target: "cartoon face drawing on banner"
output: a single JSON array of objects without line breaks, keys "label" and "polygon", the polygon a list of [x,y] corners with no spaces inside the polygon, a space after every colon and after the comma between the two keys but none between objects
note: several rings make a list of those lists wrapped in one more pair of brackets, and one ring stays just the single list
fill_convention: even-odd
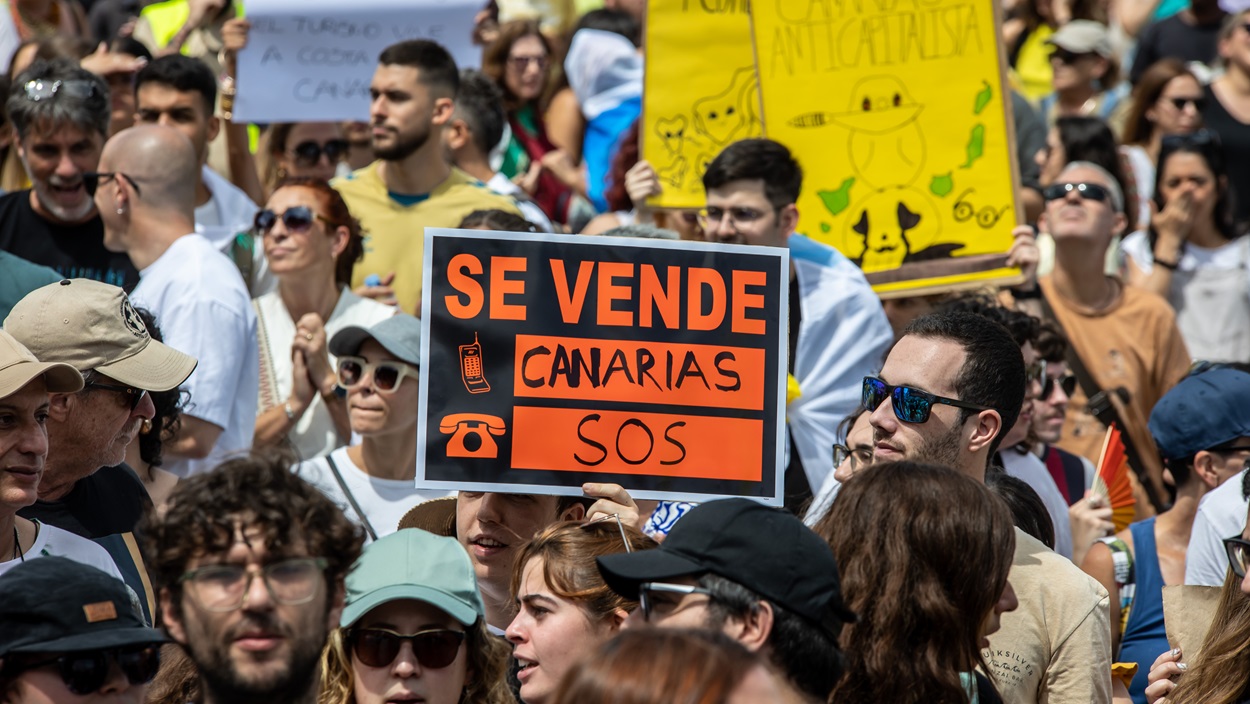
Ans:
[{"label": "cartoon face drawing on banner", "polygon": [[948,251],[945,245],[933,246],[942,231],[940,214],[931,200],[921,192],[908,188],[889,188],[876,191],[863,200],[851,206],[845,225],[845,241],[849,244],[858,240],[862,245],[862,253],[854,260],[867,272],[894,269],[907,262],[933,258],[940,251]]},{"label": "cartoon face drawing on banner", "polygon": [[758,128],[753,128],[753,123],[758,123],[757,110],[757,83],[754,66],[737,70],[728,88],[720,93],[698,100],[694,104],[694,121],[697,130],[715,145],[717,152],[729,143],[750,133],[758,132]]}]

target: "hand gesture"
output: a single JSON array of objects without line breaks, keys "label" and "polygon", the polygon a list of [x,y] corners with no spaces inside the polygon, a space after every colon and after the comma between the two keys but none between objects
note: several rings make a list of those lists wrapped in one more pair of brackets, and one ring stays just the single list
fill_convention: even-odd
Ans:
[{"label": "hand gesture", "polygon": [[296,325],[296,334],[293,344],[293,349],[302,353],[307,370],[310,383],[322,394],[332,393],[337,382],[335,371],[331,365],[327,349],[327,336],[323,322],[317,313],[307,313],[300,318]]},{"label": "hand gesture", "polygon": [[597,514],[608,515],[616,514],[624,525],[629,525],[641,530],[649,517],[649,512],[645,515],[641,515],[638,505],[625,489],[618,484],[606,483],[587,483],[582,486],[583,492],[586,496],[599,499],[586,511],[586,520],[593,520]]},{"label": "hand gesture", "polygon": [[1083,550],[1087,548],[1100,538],[1115,534],[1112,519],[1113,510],[1108,504],[1105,498],[1087,491],[1084,498],[1073,504],[1069,509],[1069,515],[1074,545]]},{"label": "hand gesture", "polygon": [[1182,654],[1179,648],[1175,648],[1160,655],[1151,666],[1148,675],[1148,684],[1144,693],[1149,704],[1168,704],[1167,696],[1176,688],[1176,679],[1188,668],[1180,659]]},{"label": "hand gesture", "polygon": [[80,63],[81,67],[92,73],[105,78],[114,75],[133,75],[147,64],[147,59],[140,57],[134,57],[124,54],[110,52],[107,44],[102,42],[93,53],[83,58]]},{"label": "hand gesture", "polygon": [[1013,243],[1008,253],[1006,265],[1020,268],[1026,279],[1024,283],[1020,284],[1020,288],[1031,291],[1037,284],[1037,272],[1040,259],[1040,251],[1036,243],[1036,238],[1032,227],[1024,225],[1014,227],[1012,232],[1013,238]]},{"label": "hand gesture", "polygon": [[1176,255],[1191,233],[1195,217],[1192,192],[1186,190],[1169,199],[1162,211],[1159,211],[1155,202],[1151,199],[1151,224],[1158,234],[1159,243],[1155,247],[1165,246],[1176,249]]},{"label": "hand gesture", "polygon": [[291,403],[298,417],[311,403],[318,390],[310,379],[304,353],[293,345],[292,351],[293,373],[293,379],[291,399]]},{"label": "hand gesture", "polygon": [[637,212],[650,211],[646,199],[662,194],[662,189],[657,175],[651,164],[645,160],[641,160],[628,170],[625,176],[625,188]]}]

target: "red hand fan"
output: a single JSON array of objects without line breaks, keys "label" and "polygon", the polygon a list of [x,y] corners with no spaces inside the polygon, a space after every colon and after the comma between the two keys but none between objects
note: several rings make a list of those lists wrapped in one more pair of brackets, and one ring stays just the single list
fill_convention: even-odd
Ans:
[{"label": "red hand fan", "polygon": [[1103,497],[1113,510],[1112,521],[1118,533],[1130,524],[1135,514],[1135,500],[1129,475],[1130,470],[1120,430],[1113,424],[1109,427],[1105,437],[1095,478],[1091,490],[1094,495]]}]

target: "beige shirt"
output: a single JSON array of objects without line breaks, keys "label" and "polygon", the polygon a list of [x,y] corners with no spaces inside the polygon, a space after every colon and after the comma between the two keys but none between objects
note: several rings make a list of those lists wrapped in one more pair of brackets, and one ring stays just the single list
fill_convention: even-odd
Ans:
[{"label": "beige shirt", "polygon": [[1001,629],[989,637],[990,647],[982,651],[996,686],[1007,704],[1111,704],[1111,636],[1108,594],[1096,581],[1038,541],[1017,529],[1015,553],[1009,579],[1019,600],[1018,609],[1001,615]]}]

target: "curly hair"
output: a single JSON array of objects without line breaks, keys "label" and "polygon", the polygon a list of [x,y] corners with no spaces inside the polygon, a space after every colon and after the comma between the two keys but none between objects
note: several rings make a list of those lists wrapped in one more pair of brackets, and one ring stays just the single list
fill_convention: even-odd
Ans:
[{"label": "curly hair", "polygon": [[289,554],[302,548],[309,555],[326,559],[325,582],[332,589],[338,586],[360,554],[364,538],[363,530],[349,519],[323,492],[290,471],[288,464],[276,455],[254,455],[226,461],[214,470],[179,481],[170,496],[164,513],[150,512],[143,522],[149,569],[155,590],[169,589],[175,605],[182,603],[180,577],[193,559],[227,552],[234,542],[238,522],[260,528],[269,555]]},{"label": "curly hair", "polygon": [[631,551],[654,548],[658,543],[636,529],[612,518],[588,522],[560,522],[547,527],[523,547],[514,563],[511,591],[514,597],[518,596],[525,567],[532,559],[543,559],[543,579],[555,595],[577,603],[593,622],[603,622],[619,610],[631,612],[638,606],[637,602],[626,598],[611,590],[604,581],[597,567],[596,558],[628,551],[622,540],[623,532]]},{"label": "curly hair", "polygon": [[[508,685],[507,676],[512,651],[505,641],[490,634],[484,619],[479,618],[475,624],[466,630],[467,668],[468,677],[459,704],[515,704],[516,699]],[[321,656],[320,675],[321,679],[317,704],[355,704],[353,671],[344,638],[346,629],[332,630]]]},{"label": "curly hair", "polygon": [[[184,404],[185,388],[180,387],[162,392],[149,391],[149,395],[154,405],[154,413],[151,430],[141,433],[137,438],[140,456],[150,467],[160,467],[163,461],[162,454],[163,443],[173,438],[181,426],[181,410]],[[140,307],[134,307],[152,339],[163,343],[163,335],[152,312]]]},{"label": "curly hair", "polygon": [[336,260],[335,277],[336,283],[342,286],[350,285],[353,268],[364,255],[363,229],[360,221],[354,217],[341,195],[325,181],[308,177],[291,177],[281,181],[274,190],[275,194],[283,188],[303,188],[313,191],[325,212],[324,216],[334,227],[347,227],[349,235],[346,247],[338,256]]},{"label": "curly hair", "polygon": [[816,533],[827,540],[839,560],[844,598],[861,620],[844,628],[840,641],[849,663],[847,675],[834,690],[834,701],[963,704],[968,701],[958,674],[978,667],[988,672],[979,644],[984,623],[1007,586],[1015,545],[1015,534],[1008,506],[983,484],[947,467],[909,462],[882,463],[847,480],[831,509],[815,527]]}]

